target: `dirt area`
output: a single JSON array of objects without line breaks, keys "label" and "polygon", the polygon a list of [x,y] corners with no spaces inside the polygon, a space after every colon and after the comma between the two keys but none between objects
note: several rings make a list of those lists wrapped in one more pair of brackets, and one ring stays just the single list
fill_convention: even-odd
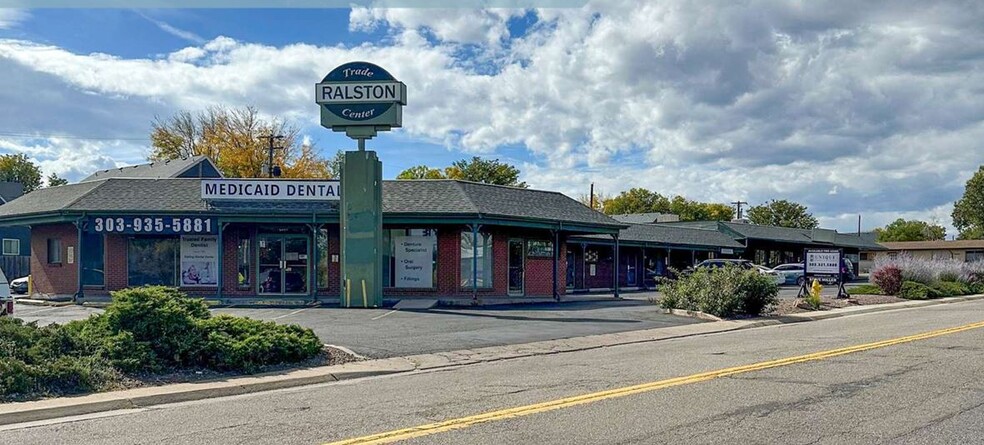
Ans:
[{"label": "dirt area", "polygon": [[[851,306],[870,305],[900,302],[908,300],[892,296],[880,295],[853,295],[849,298],[845,299],[838,299],[826,296],[822,298],[822,306],[821,310],[827,310]],[[813,309],[805,303],[804,299],[797,298],[795,299],[782,299],[768,315],[784,315],[796,313],[813,311]]]}]

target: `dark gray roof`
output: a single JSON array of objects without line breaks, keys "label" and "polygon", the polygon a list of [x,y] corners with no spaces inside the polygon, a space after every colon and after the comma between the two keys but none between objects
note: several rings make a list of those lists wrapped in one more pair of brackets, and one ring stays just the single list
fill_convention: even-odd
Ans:
[{"label": "dark gray roof", "polygon": [[0,181],[0,205],[11,201],[23,195],[23,184],[19,182],[4,181]]},{"label": "dark gray roof", "polygon": [[811,230],[759,225],[742,223],[722,222],[723,226],[741,235],[742,238],[771,240],[775,241],[795,243],[805,243],[809,244],[815,242],[811,236]]},{"label": "dark gray roof", "polygon": [[[630,224],[628,228],[622,229],[619,234],[620,241],[628,242],[670,246],[702,247],[717,248],[729,248],[744,249],[743,245],[727,235],[717,230],[709,230],[686,227],[676,227],[659,224]],[[590,235],[571,238],[575,240],[581,238],[597,240],[611,240],[610,236],[600,235]]]},{"label": "dark gray roof", "polygon": [[[112,178],[41,189],[0,208],[0,220],[30,215],[63,212],[141,212],[148,213],[209,212],[252,214],[304,213],[337,213],[337,202],[205,202],[200,197],[201,179],[158,179]],[[383,181],[383,212],[388,216],[424,216],[437,217],[454,216],[527,220],[616,229],[625,226],[559,193],[450,180],[416,180],[412,181]]]},{"label": "dark gray roof", "polygon": [[136,178],[153,179],[176,178],[201,166],[204,170],[218,172],[211,160],[205,156],[195,156],[193,157],[164,161],[160,161],[99,171],[85,178],[82,182],[113,178]]},{"label": "dark gray roof", "polygon": [[647,213],[639,213],[627,214],[611,215],[612,218],[623,223],[638,224],[650,224],[660,222],[666,222],[670,220],[674,221],[674,222],[679,220],[678,216],[674,214],[652,212]]}]

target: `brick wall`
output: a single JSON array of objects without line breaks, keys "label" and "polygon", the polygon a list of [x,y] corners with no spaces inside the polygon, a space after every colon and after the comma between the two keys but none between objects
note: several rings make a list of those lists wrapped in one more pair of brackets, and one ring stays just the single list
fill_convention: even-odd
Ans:
[{"label": "brick wall", "polygon": [[[31,242],[31,275],[35,292],[50,295],[74,295],[78,289],[78,266],[77,262],[79,258],[77,233],[77,229],[71,224],[64,224],[37,226],[32,227]],[[48,239],[60,239],[62,264],[48,264]],[[69,246],[74,250],[73,263],[69,264],[67,253]]]}]

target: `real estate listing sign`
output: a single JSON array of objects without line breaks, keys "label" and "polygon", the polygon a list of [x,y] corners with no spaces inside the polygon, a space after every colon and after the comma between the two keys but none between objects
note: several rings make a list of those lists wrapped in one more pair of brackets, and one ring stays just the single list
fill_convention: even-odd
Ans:
[{"label": "real estate listing sign", "polygon": [[425,236],[394,236],[394,242],[395,250],[394,255],[395,263],[395,287],[404,288],[433,288],[433,237]]},{"label": "real estate listing sign", "polygon": [[823,283],[838,285],[838,298],[849,296],[844,287],[843,278],[841,271],[843,259],[843,251],[839,249],[813,249],[809,248],[804,250],[804,275],[805,279],[800,290],[800,296],[806,295],[814,278]]},{"label": "real estate listing sign", "polygon": [[217,287],[218,270],[217,266],[218,252],[218,237],[214,235],[202,235],[198,236],[182,236],[180,242],[181,287]]}]

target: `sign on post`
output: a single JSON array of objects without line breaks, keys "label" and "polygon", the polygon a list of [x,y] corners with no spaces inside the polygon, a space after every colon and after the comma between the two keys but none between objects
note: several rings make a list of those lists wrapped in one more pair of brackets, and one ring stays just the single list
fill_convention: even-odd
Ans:
[{"label": "sign on post", "polygon": [[808,248],[804,250],[804,280],[798,296],[807,295],[810,283],[815,279],[823,283],[838,285],[838,298],[847,298],[849,296],[844,287],[842,270],[843,258],[843,251],[840,249],[814,249]]},{"label": "sign on post", "polygon": [[402,107],[407,101],[407,90],[405,84],[397,80],[383,68],[367,62],[350,62],[337,67],[325,76],[322,81],[315,86],[316,103],[321,107],[321,125],[336,131],[344,131],[350,137],[357,139],[367,139],[375,136],[377,131],[385,131],[402,126]]}]

